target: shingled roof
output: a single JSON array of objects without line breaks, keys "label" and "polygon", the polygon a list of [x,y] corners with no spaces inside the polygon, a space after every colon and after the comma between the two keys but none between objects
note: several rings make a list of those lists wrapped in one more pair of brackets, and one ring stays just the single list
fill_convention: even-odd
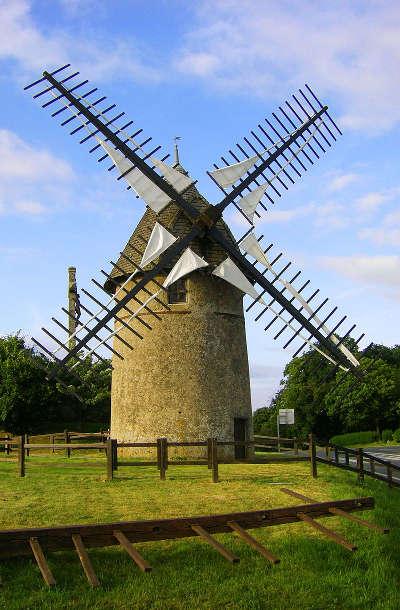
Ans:
[{"label": "shingled roof", "polygon": [[[121,282],[132,274],[136,265],[140,264],[141,259],[153,228],[157,221],[177,237],[184,236],[190,231],[191,224],[177,204],[172,202],[157,215],[152,209],[147,208],[119,258],[110,275],[115,282]],[[193,241],[190,247],[207,261],[212,269],[224,260],[228,256],[221,246],[208,238],[200,238]],[[200,194],[193,184],[181,195],[198,210],[203,211],[210,206],[206,199]],[[220,220],[216,225],[224,235],[232,244],[236,245],[236,241],[224,221]],[[109,280],[103,285],[110,294],[115,290],[115,284]],[[175,264],[177,258],[170,262],[169,269]],[[183,168],[175,165],[175,168],[185,172]]]}]

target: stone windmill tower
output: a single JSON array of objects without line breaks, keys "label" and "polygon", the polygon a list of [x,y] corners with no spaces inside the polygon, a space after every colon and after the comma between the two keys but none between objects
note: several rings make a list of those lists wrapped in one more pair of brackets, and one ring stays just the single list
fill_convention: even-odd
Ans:
[{"label": "stone windmill tower", "polygon": [[[107,279],[106,284],[93,280],[97,287],[108,292],[107,301],[81,289],[90,302],[80,302],[81,316],[73,332],[55,317],[51,320],[68,335],[60,339],[50,330],[43,328],[48,344],[32,340],[54,363],[53,376],[64,370],[77,371],[82,358],[98,359],[109,365],[104,355],[112,353],[113,378],[111,432],[119,441],[148,441],[164,435],[170,440],[203,440],[213,436],[226,441],[252,439],[248,366],[242,299],[246,294],[246,310],[279,340],[296,356],[308,348],[320,354],[319,365],[332,365],[332,377],[338,371],[352,374],[357,381],[364,378],[364,366],[359,345],[364,333],[355,340],[351,335],[356,325],[345,331],[341,325],[347,318],[328,306],[301,276],[300,269],[292,275],[291,262],[282,265],[281,254],[273,254],[273,244],[266,245],[254,229],[262,210],[266,211],[336,140],[341,131],[308,85],[301,89],[247,135],[221,158],[223,166],[206,173],[223,192],[221,201],[211,206],[199,193],[192,180],[179,165],[165,163],[169,155],[161,156],[161,146],[154,147],[150,137],[143,140],[142,128],[130,134],[131,121],[118,123],[125,113],[107,114],[115,111],[115,103],[102,107],[105,96],[98,97],[97,87],[86,90],[88,81],[76,82],[79,71],[66,75],[67,64],[27,85],[26,89],[39,87],[34,97],[45,101],[42,106],[51,109],[53,117],[63,116],[62,126],[73,124],[71,135],[85,133],[79,144],[90,142],[89,153],[99,152],[98,162],[112,162],[108,170],[116,170],[118,179],[146,202],[147,209],[110,274],[101,270]],[[250,227],[237,241],[221,218],[230,205]]]},{"label": "stone windmill tower", "polygon": [[[151,331],[136,321],[134,327],[147,337],[132,351],[122,346],[123,360],[113,357],[111,423],[111,436],[123,442],[148,442],[164,436],[174,442],[193,442],[213,438],[226,441],[253,439],[249,373],[243,306],[243,293],[235,287],[212,275],[211,271],[226,258],[226,252],[217,244],[206,237],[193,242],[191,249],[209,262],[209,267],[197,271],[173,284],[159,296],[168,309],[157,303],[151,307],[162,319],[152,324],[152,314],[144,312],[142,318],[153,326]],[[156,221],[177,237],[185,235],[191,228],[188,220],[176,204],[172,203],[157,215],[151,208],[147,208],[111,273],[112,282],[107,280],[104,288],[112,294],[131,275],[139,264]],[[184,192],[183,197],[201,212],[210,207],[193,184]],[[246,457],[245,447],[224,447],[226,457]],[[176,448],[175,454],[194,456],[203,450],[199,448]],[[237,245],[226,224],[221,219],[217,226],[232,244]],[[157,279],[161,284],[177,259],[173,259]],[[184,173],[176,151],[176,169]],[[124,329],[121,336],[129,339],[129,329]],[[138,294],[145,301],[146,295]],[[135,302],[129,306],[134,310]]]}]

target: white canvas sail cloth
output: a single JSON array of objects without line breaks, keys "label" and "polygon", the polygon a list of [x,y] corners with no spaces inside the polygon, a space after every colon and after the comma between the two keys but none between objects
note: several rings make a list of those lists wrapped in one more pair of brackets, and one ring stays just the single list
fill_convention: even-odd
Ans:
[{"label": "white canvas sail cloth", "polygon": [[[127,159],[124,155],[102,140],[97,137],[97,140],[110,157],[122,175],[125,174],[124,178],[136,192],[154,212],[159,213],[171,202],[171,198],[158,187]],[[155,165],[159,167],[165,178],[179,193],[186,189],[193,181],[188,177],[158,160],[152,159]]]},{"label": "white canvas sail cloth", "polygon": [[254,299],[265,305],[263,300],[246,277],[233,261],[228,257],[213,270],[212,274],[223,279],[236,287],[243,292],[249,295]]},{"label": "white canvas sail cloth", "polygon": [[[237,180],[244,176],[244,174],[264,156],[274,149],[277,150],[278,146],[291,137],[296,132],[294,131],[284,138],[275,142],[275,144],[269,148],[262,151],[257,155],[248,158],[243,161],[220,168],[209,173],[219,185],[223,188],[233,185]],[[281,168],[271,179],[271,181],[277,177],[285,170],[286,166],[290,164],[300,153],[312,138],[314,137],[316,130],[318,130],[323,121],[321,119],[317,124],[316,122],[314,128],[310,133],[309,137],[305,139],[302,145],[298,147],[292,155]]]},{"label": "white canvas sail cloth", "polygon": [[163,283],[163,287],[166,288],[179,279],[188,274],[198,269],[208,266],[208,263],[189,248],[187,248],[183,253],[174,266]]},{"label": "white canvas sail cloth", "polygon": [[194,181],[192,178],[161,161],[157,159],[153,158],[151,159],[154,164],[161,172],[166,180],[180,193],[187,189],[188,187],[192,185]]},{"label": "white canvas sail cloth", "polygon": [[157,222],[154,226],[141,260],[140,267],[143,268],[145,267],[156,259],[172,245],[177,239],[174,235],[173,235]]},{"label": "white canvas sail cloth", "polygon": [[[339,340],[319,318],[314,312],[314,311],[301,294],[296,290],[292,284],[283,278],[279,278],[267,258],[254,234],[255,233],[249,233],[239,244],[240,248],[266,267],[271,271],[271,272],[290,293],[294,297],[299,301],[304,309],[312,316],[312,320],[316,323],[320,330],[323,330],[332,342],[336,345],[339,343]],[[348,359],[354,366],[359,366],[359,362],[346,346],[341,344],[337,347]]]},{"label": "white canvas sail cloth", "polygon": [[250,222],[254,225],[254,215],[257,207],[269,186],[269,183],[264,183],[246,195],[241,198],[237,203],[240,207]]},{"label": "white canvas sail cloth", "polygon": [[217,169],[209,173],[219,185],[223,188],[230,186],[236,182],[239,178],[245,174],[247,170],[255,164],[260,158],[258,155],[256,155],[241,162],[236,163],[223,168]]},{"label": "white canvas sail cloth", "polygon": [[272,266],[270,264],[268,259],[262,249],[254,233],[249,233],[244,239],[239,242],[239,247],[244,251],[249,254],[259,262],[268,268],[272,270]]}]

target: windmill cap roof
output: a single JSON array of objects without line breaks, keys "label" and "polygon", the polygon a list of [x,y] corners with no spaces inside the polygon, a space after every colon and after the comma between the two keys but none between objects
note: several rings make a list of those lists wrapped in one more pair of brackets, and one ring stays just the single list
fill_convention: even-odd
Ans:
[{"label": "windmill cap roof", "polygon": [[[111,271],[110,278],[105,282],[104,287],[109,293],[113,293],[117,284],[125,279],[134,272],[135,266],[139,265],[152,231],[157,221],[176,237],[185,236],[190,230],[192,225],[183,212],[176,203],[172,202],[158,214],[148,207],[124,248],[122,253]],[[212,269],[219,264],[227,257],[227,253],[221,246],[210,239],[207,237],[195,239],[190,245],[191,249],[206,260]],[[207,201],[192,184],[182,195],[191,205],[201,212],[206,210],[210,205]],[[221,218],[216,226],[231,243],[236,246],[236,241],[225,222]],[[165,271],[171,269],[178,259],[177,257],[171,261]],[[180,165],[174,168],[186,173]],[[147,271],[153,265],[149,265],[143,270]]]}]

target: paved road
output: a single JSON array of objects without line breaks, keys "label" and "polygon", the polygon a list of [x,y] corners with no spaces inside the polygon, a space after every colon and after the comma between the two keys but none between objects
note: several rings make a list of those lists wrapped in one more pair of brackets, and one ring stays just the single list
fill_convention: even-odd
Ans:
[{"label": "paved road", "polygon": [[[400,467],[400,446],[375,446],[373,447],[365,447],[364,452],[388,461],[393,464]],[[386,478],[387,476],[387,470],[386,466],[375,463],[375,473],[382,475]],[[400,483],[400,471],[393,470],[392,475],[392,480]],[[370,471],[370,461],[366,456],[364,459],[364,471]],[[349,465],[356,467],[356,456],[349,456]],[[345,459],[343,453],[339,453],[339,463],[345,463]],[[325,451],[318,451],[317,455],[326,459]],[[333,459],[333,452],[331,452],[331,459]]]},{"label": "paved road", "polygon": [[398,445],[396,446],[384,446],[378,447],[376,446],[368,448],[364,448],[364,451],[371,454],[383,459],[387,460],[396,465],[400,467],[400,446]]}]

